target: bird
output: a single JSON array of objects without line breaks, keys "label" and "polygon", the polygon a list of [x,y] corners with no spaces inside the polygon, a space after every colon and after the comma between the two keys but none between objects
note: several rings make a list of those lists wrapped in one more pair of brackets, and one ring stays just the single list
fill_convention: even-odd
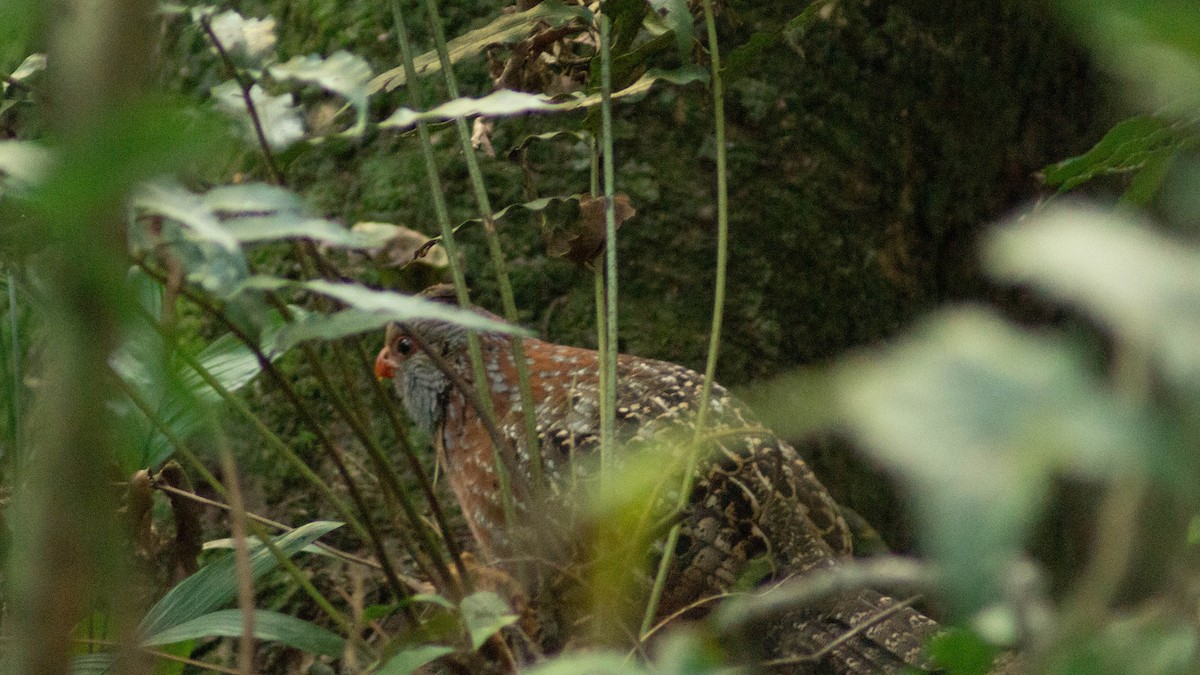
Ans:
[{"label": "bird", "polygon": [[[491,331],[478,334],[492,417],[489,423],[476,409],[486,405],[477,395],[465,328],[445,321],[417,319],[389,325],[374,367],[380,379],[390,379],[412,423],[430,436],[471,533],[483,555],[495,560],[517,554],[513,519],[565,529],[580,479],[594,478],[600,438],[599,352],[526,337],[521,340],[529,374],[537,439],[527,433],[511,335]],[[657,614],[659,618],[680,614],[704,599],[728,593],[756,560],[768,560],[770,581],[830,570],[853,557],[853,536],[839,506],[792,446],[761,424],[748,407],[716,383],[711,388],[705,451],[694,465],[694,479],[684,507],[671,521],[681,527]],[[772,672],[857,674],[934,669],[923,646],[942,630],[939,624],[902,602],[869,588],[840,594],[818,607],[794,610],[764,632],[777,644],[766,655],[791,666],[775,666]],[[656,440],[694,433],[704,376],[675,363],[622,354],[617,357],[616,435],[622,458],[640,447],[649,452],[669,452]],[[455,305],[454,287],[444,284],[424,290],[425,299]],[[546,495],[535,505],[534,461],[540,455]],[[502,493],[506,482],[516,504],[506,507]],[[475,311],[499,321],[497,316],[475,307]],[[500,443],[499,464],[492,448]],[[661,501],[673,501],[668,489]]]}]

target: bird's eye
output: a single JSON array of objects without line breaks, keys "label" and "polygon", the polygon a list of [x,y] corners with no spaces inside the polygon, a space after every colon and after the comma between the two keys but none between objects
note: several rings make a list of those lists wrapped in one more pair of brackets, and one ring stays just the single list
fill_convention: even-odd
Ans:
[{"label": "bird's eye", "polygon": [[402,356],[408,356],[413,350],[414,344],[410,337],[401,337],[396,344],[395,351]]}]

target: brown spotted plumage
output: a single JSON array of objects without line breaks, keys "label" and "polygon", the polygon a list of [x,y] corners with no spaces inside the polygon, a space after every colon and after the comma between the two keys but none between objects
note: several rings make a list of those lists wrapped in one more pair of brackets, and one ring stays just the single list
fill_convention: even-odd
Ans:
[{"label": "brown spotted plumage", "polygon": [[[852,554],[851,534],[835,502],[791,446],[760,425],[749,410],[720,386],[714,386],[706,434],[708,448],[698,466],[658,616],[666,617],[702,599],[728,591],[755,559],[768,561],[771,580],[830,568]],[[465,330],[442,322],[416,321],[404,327],[391,326],[376,366],[380,376],[391,377],[411,418],[433,438],[453,492],[482,551],[493,558],[511,555],[490,433],[466,397],[418,345],[435,350],[463,382],[474,385]],[[783,672],[873,673],[928,668],[923,643],[939,629],[933,621],[877,592],[865,590],[840,596],[818,608],[795,612],[766,631],[776,646],[775,657],[819,654],[819,660],[795,659]],[[543,470],[552,507],[537,510],[554,513],[573,503],[569,494],[591,466],[599,441],[598,353],[525,338]],[[618,358],[617,408],[618,444],[627,452],[679,431],[691,432],[703,382],[702,376],[680,365],[623,355]],[[479,336],[497,432],[503,437],[519,518],[530,511],[532,467],[510,337],[492,333]],[[444,288],[431,295],[446,300]]]}]

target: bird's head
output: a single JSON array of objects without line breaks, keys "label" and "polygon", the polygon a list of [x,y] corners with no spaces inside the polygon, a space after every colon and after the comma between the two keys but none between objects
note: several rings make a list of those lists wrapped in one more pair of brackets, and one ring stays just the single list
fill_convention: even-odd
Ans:
[{"label": "bird's head", "polygon": [[[467,330],[449,322],[417,319],[403,324],[393,323],[387,327],[384,344],[375,361],[375,374],[381,379],[391,380],[409,415],[420,428],[431,433],[442,416],[446,392],[450,385],[450,380],[426,353],[426,349],[435,351],[447,365],[458,370],[466,362]],[[422,294],[428,299],[454,304],[452,287],[436,286]]]}]

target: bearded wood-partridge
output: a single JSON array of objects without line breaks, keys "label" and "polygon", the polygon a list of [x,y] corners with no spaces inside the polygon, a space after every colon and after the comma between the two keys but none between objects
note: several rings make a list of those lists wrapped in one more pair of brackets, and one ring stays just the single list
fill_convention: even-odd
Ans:
[{"label": "bearded wood-partridge", "polygon": [[[719,386],[713,386],[705,452],[700,456],[687,506],[675,521],[682,525],[658,615],[665,618],[701,599],[729,591],[753,559],[768,559],[771,581],[831,568],[852,555],[851,535],[836,503],[791,446],[758,423],[747,407]],[[486,332],[479,336],[495,423],[492,430],[502,436],[518,521],[564,523],[579,500],[570,495],[589,474],[599,443],[598,352],[526,338],[523,343],[530,374],[537,432],[544,465],[547,504],[533,506],[530,487],[533,471],[510,336]],[[378,376],[391,379],[412,421],[430,435],[467,523],[482,552],[495,559],[518,555],[510,541],[513,523],[506,523],[490,433],[464,393],[420,346],[435,351],[463,384],[475,389],[466,330],[450,323],[422,320],[390,327],[375,366]],[[935,622],[890,597],[867,589],[841,594],[817,607],[798,609],[761,632],[774,642],[771,657],[820,654],[819,659],[791,658],[792,665],[774,669],[785,672],[872,673],[931,668],[923,644],[940,629]],[[616,417],[618,442],[623,456],[640,448],[663,452],[653,441],[692,429],[704,378],[683,366],[623,354],[618,357]],[[425,292],[432,299],[453,303],[453,291],[443,286]],[[664,469],[675,458],[663,458]]]}]

